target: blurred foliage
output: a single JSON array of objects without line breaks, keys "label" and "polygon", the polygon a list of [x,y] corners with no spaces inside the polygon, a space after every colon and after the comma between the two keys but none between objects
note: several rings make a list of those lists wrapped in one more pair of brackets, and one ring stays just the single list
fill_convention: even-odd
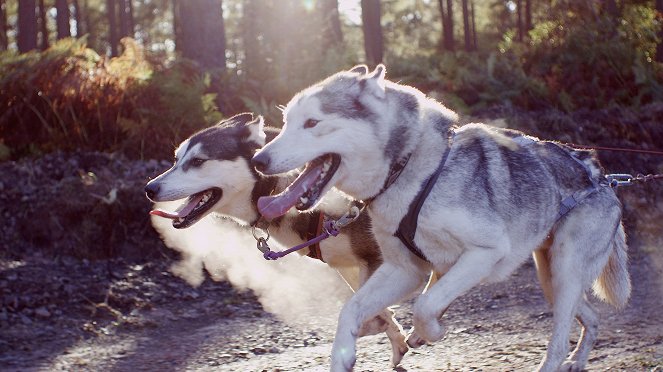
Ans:
[{"label": "blurred foliage", "polygon": [[166,67],[149,63],[144,57],[142,48],[131,39],[123,39],[124,51],[121,56],[108,60],[85,46],[85,40],[63,39],[45,51],[22,54],[7,52],[0,55],[0,141],[12,152],[12,158],[60,149],[67,150],[81,149],[107,151],[122,151],[133,157],[170,157],[175,144],[194,131],[221,118],[214,102],[214,95],[206,92],[210,78],[198,71],[195,66],[184,61]]},{"label": "blurred foliage", "polygon": [[[596,109],[620,105],[638,107],[645,104],[663,101],[663,66],[653,60],[657,43],[657,32],[663,26],[653,7],[643,4],[624,4],[620,18],[616,19],[589,8],[569,8],[564,1],[548,10],[547,20],[536,22],[523,44],[515,41],[515,28],[506,29],[497,47],[483,48],[478,53],[452,52],[436,52],[422,53],[412,56],[399,49],[391,49],[388,58],[389,76],[428,91],[432,91],[451,107],[466,112],[497,104],[510,105],[529,110],[553,108],[570,112],[580,109]],[[500,18],[500,27],[504,27],[504,19]]]},{"label": "blurred foliage", "polygon": [[[56,42],[49,50],[18,55],[14,50],[0,54],[0,160],[60,149],[88,149],[123,152],[132,157],[170,157],[174,146],[190,133],[223,117],[248,110],[265,116],[269,125],[281,126],[282,117],[277,105],[285,104],[298,91],[339,70],[363,61],[362,34],[358,9],[341,11],[343,42],[330,46],[322,38],[323,17],[315,0],[223,0],[227,46],[224,71],[213,73],[203,71],[194,63],[178,56],[173,28],[172,0],[135,1],[136,40],[124,38],[123,55],[108,60],[107,23],[103,0],[90,0],[85,3],[86,38]],[[618,13],[607,12],[602,2],[561,0],[534,2],[533,27],[522,42],[517,42],[516,2],[505,0],[475,1],[478,52],[461,52],[463,36],[459,2],[455,1],[454,15],[456,51],[441,50],[439,2],[427,0],[390,0],[382,2],[382,19],[389,79],[416,87],[462,113],[473,113],[496,105],[528,110],[555,109],[567,112],[623,106],[636,108],[663,100],[663,65],[654,58],[663,20],[655,11],[653,0],[616,0]]]}]

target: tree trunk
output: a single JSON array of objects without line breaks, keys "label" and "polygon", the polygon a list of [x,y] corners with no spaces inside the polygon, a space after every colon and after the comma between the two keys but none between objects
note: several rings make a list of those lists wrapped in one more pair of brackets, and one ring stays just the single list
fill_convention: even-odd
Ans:
[{"label": "tree trunk", "polygon": [[472,43],[473,49],[474,51],[478,50],[478,44],[476,27],[475,16],[475,12],[474,1],[472,0],[470,4],[471,18],[472,38]]},{"label": "tree trunk", "polygon": [[320,15],[322,19],[322,47],[326,50],[340,45],[343,41],[343,37],[340,18],[338,8],[338,0],[321,0],[318,2]]},{"label": "tree trunk", "polygon": [[258,81],[263,78],[263,73],[260,44],[258,39],[259,33],[257,26],[260,21],[258,5],[256,0],[246,0],[244,4],[241,24],[242,38],[244,49],[244,54],[243,69],[247,77],[250,79]]},{"label": "tree trunk", "polygon": [[109,42],[111,54],[113,57],[118,55],[118,37],[117,28],[116,1],[114,0],[106,0],[106,8],[109,25]]},{"label": "tree trunk", "polygon": [[173,39],[175,43],[175,49],[179,51],[180,39],[180,34],[181,32],[179,26],[179,9],[177,0],[171,0],[172,16],[173,16],[172,21],[172,25]]},{"label": "tree trunk", "polygon": [[126,0],[127,4],[127,26],[129,33],[127,36],[134,38],[135,28],[134,9],[132,0]]},{"label": "tree trunk", "polygon": [[222,5],[222,0],[188,0],[179,2],[181,37],[181,44],[179,48],[183,56],[199,63],[204,70],[212,70],[225,69],[225,54],[226,44]]},{"label": "tree trunk", "polygon": [[36,0],[22,0],[18,2],[18,22],[17,26],[18,30],[17,41],[19,51],[23,53],[37,48],[37,36],[38,32],[37,17],[35,12],[36,6]]},{"label": "tree trunk", "polygon": [[40,49],[45,51],[49,46],[49,35],[47,21],[48,21],[46,13],[46,9],[45,7],[44,0],[39,0],[38,4],[39,12],[38,10],[39,16],[38,20],[40,33],[41,42]]},{"label": "tree trunk", "polygon": [[442,29],[440,40],[438,46],[438,50],[441,51],[446,50],[446,42],[447,44],[446,35],[446,25],[447,19],[444,7],[444,4],[445,0],[438,0],[439,9],[440,17],[441,31]]},{"label": "tree trunk", "polygon": [[133,25],[133,8],[131,0],[119,0],[119,19],[120,37],[127,37],[125,36],[133,37],[134,30]]},{"label": "tree trunk", "polygon": [[126,0],[117,0],[118,12],[118,21],[119,35],[119,39],[120,39],[128,35],[128,22],[126,8]]},{"label": "tree trunk", "polygon": [[[656,61],[663,63],[663,25],[661,25],[658,34],[659,38],[659,42],[657,46],[656,53]],[[663,15],[663,0],[656,0],[656,9],[659,15]]]},{"label": "tree trunk", "polygon": [[74,10],[75,29],[76,29],[75,37],[80,37],[84,35],[83,22],[79,0],[72,0],[72,3]]},{"label": "tree trunk", "polygon": [[516,2],[517,18],[517,40],[522,43],[524,39],[524,34],[523,13],[522,0],[517,0]]},{"label": "tree trunk", "polygon": [[366,62],[372,67],[373,67],[382,62],[384,50],[384,44],[381,25],[381,9],[379,0],[361,0],[362,18],[362,26],[364,37],[364,47],[366,55]]},{"label": "tree trunk", "polygon": [[448,51],[454,51],[455,47],[454,32],[453,9],[453,0],[447,0],[446,15],[447,17],[445,23],[444,35],[445,49]]},{"label": "tree trunk", "polygon": [[533,28],[532,13],[532,0],[525,0],[525,31],[529,33]]},{"label": "tree trunk", "polygon": [[464,48],[466,52],[472,52],[472,40],[470,26],[469,13],[468,4],[468,0],[462,0],[462,11],[464,31]]},{"label": "tree trunk", "polygon": [[57,35],[57,39],[62,39],[71,36],[70,27],[70,12],[68,2],[67,0],[55,0],[55,6],[57,13],[56,17]]},{"label": "tree trunk", "polygon": [[7,29],[8,31],[7,22],[7,18],[6,5],[4,0],[0,0],[0,51],[4,51],[8,49],[8,40]]}]

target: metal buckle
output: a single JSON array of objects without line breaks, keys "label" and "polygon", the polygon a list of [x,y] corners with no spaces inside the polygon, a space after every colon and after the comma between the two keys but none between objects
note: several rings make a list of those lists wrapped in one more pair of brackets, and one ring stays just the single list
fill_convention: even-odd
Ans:
[{"label": "metal buckle", "polygon": [[628,174],[609,174],[604,176],[607,181],[609,186],[613,188],[624,186],[628,186],[632,185],[635,179],[632,175]]}]

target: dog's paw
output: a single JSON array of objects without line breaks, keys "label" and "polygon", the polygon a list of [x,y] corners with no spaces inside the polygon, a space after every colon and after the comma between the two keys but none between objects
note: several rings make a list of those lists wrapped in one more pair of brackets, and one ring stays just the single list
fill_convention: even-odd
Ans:
[{"label": "dog's paw", "polygon": [[406,339],[406,342],[409,347],[415,349],[427,344],[427,341],[420,336],[416,331],[414,328],[410,330]]},{"label": "dog's paw", "polygon": [[330,371],[333,372],[351,372],[353,369],[356,362],[356,358],[354,355],[350,357],[346,358],[340,358],[332,356]]},{"label": "dog's paw", "polygon": [[392,351],[391,366],[395,368],[399,365],[404,356],[409,350],[408,344],[404,342],[403,344],[397,345],[392,345],[393,349]]},{"label": "dog's paw", "polygon": [[567,360],[560,366],[559,371],[562,372],[580,372],[584,370],[584,364],[578,361],[571,360]]},{"label": "dog's paw", "polygon": [[356,348],[353,342],[349,342],[352,340],[347,340],[347,342],[341,342],[341,338],[337,336],[332,347],[331,360],[331,365],[330,370],[334,372],[345,372],[352,371],[356,361]]}]

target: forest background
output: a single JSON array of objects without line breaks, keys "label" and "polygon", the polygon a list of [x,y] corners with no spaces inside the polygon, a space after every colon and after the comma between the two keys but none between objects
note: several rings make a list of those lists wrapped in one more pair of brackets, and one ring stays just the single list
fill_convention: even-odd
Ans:
[{"label": "forest background", "polygon": [[277,108],[299,90],[332,73],[359,63],[386,63],[389,79],[416,87],[463,114],[476,115],[496,107],[532,112],[552,110],[563,113],[623,107],[635,110],[663,100],[663,0],[360,0],[351,1],[321,0],[0,0],[0,157],[5,160],[43,154],[56,150],[91,150],[122,153],[132,158],[170,158],[174,146],[194,131],[238,112],[249,111],[265,115],[270,125],[281,126],[281,116]]}]

